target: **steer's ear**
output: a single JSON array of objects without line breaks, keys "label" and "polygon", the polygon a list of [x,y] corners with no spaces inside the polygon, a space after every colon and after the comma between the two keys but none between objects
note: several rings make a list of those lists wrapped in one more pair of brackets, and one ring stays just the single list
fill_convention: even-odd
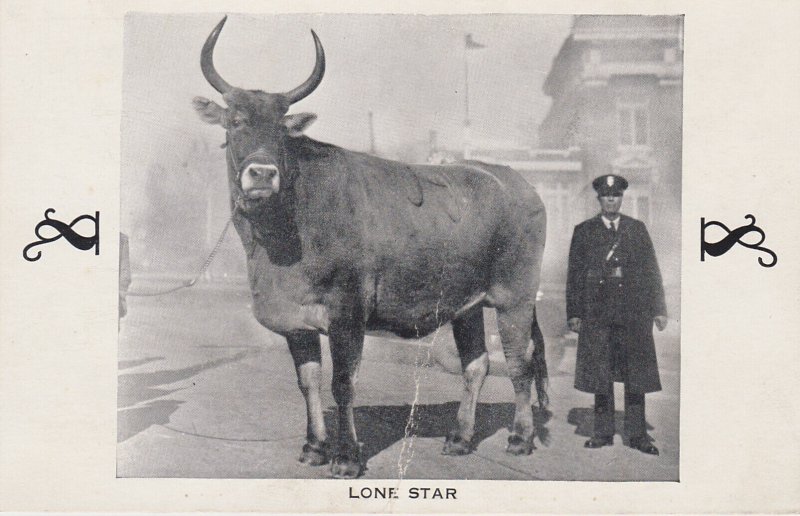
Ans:
[{"label": "steer's ear", "polygon": [[283,125],[287,128],[289,137],[300,137],[306,129],[316,120],[317,116],[312,113],[300,113],[285,116],[282,120]]},{"label": "steer's ear", "polygon": [[208,99],[201,97],[195,97],[192,102],[194,108],[202,120],[207,123],[212,124],[224,125],[224,119],[225,109],[214,102]]}]

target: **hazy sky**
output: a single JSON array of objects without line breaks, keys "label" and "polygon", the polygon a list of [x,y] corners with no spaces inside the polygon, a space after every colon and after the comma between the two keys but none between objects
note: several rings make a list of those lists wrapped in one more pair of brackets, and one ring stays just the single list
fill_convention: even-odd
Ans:
[{"label": "hazy sky", "polygon": [[[327,54],[327,73],[320,87],[309,97],[293,107],[293,111],[313,111],[320,116],[308,135],[357,150],[369,149],[368,111],[373,110],[378,151],[388,152],[411,141],[427,141],[429,130],[438,130],[441,144],[457,148],[462,145],[464,109],[464,34],[469,33],[487,48],[467,52],[470,66],[470,103],[474,140],[528,145],[550,102],[540,89],[556,53],[568,33],[571,16],[492,15],[452,16],[390,15],[280,15],[262,16],[231,14],[218,42],[215,58],[218,70],[228,82],[242,87],[284,92],[302,82],[313,68],[314,48],[309,28],[318,32]],[[199,69],[199,49],[221,15],[156,15],[130,14],[125,24],[125,112],[128,144],[146,149],[175,130],[180,134],[206,134],[190,106],[191,97],[199,94],[220,102],[219,96],[205,81]]]}]

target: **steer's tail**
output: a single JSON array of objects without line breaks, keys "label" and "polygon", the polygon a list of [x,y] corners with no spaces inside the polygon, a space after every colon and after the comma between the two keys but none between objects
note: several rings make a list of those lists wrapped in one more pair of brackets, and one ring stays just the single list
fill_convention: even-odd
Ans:
[{"label": "steer's tail", "polygon": [[540,408],[545,408],[549,403],[549,398],[547,391],[549,386],[548,375],[545,352],[545,342],[537,319],[536,310],[534,307],[533,314],[533,318],[531,326],[531,335],[533,343],[533,349],[531,365],[538,402]]}]

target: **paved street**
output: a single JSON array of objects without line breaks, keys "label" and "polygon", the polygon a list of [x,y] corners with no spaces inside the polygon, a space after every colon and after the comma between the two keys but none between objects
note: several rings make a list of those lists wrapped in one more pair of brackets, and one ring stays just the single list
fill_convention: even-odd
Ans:
[{"label": "paved street", "polygon": [[[261,328],[250,313],[248,290],[199,286],[162,297],[128,297],[129,315],[120,323],[117,475],[121,477],[263,478],[328,478],[328,467],[308,467],[297,462],[305,433],[305,410],[288,350],[283,339]],[[613,447],[587,451],[582,445],[592,431],[592,396],[574,390],[570,365],[575,358],[560,336],[562,320],[557,301],[545,302],[539,313],[547,337],[551,403],[547,410],[536,412],[537,448],[529,457],[513,457],[503,452],[513,414],[513,393],[509,379],[503,375],[502,358],[492,341],[492,372],[482,391],[477,417],[477,451],[466,457],[449,457],[440,454],[445,435],[454,424],[462,379],[443,370],[431,356],[451,343],[449,327],[423,342],[368,337],[356,399],[356,422],[369,466],[364,478],[491,479],[524,480],[678,480],[678,400],[679,378],[678,327],[674,320],[666,332],[655,335],[664,390],[647,396],[647,420],[661,456],[648,456],[624,446],[618,433]],[[322,395],[330,430],[335,428],[328,350],[324,351]],[[622,428],[622,392],[618,384],[617,427]],[[134,282],[133,291],[160,287]]]}]

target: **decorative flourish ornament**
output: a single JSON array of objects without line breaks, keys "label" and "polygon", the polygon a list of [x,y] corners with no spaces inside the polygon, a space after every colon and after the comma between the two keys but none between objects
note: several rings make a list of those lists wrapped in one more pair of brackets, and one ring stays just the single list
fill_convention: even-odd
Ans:
[{"label": "decorative flourish ornament", "polygon": [[[744,217],[749,220],[750,223],[731,230],[723,223],[716,221],[705,222],[705,218],[701,218],[701,261],[705,261],[705,254],[715,257],[719,256],[727,252],[736,244],[765,253],[771,256],[772,261],[768,263],[764,261],[763,257],[759,257],[758,262],[763,267],[773,267],[777,262],[777,256],[775,252],[761,245],[766,238],[765,233],[762,229],[755,225],[756,220],[753,215],[749,214]],[[710,243],[705,240],[705,229],[710,226],[716,226],[725,230],[729,234],[719,241],[714,243]],[[743,241],[743,237],[752,232],[760,234],[760,240],[753,244]]]},{"label": "decorative flourish ornament", "polygon": [[[37,224],[34,232],[39,240],[31,243],[25,247],[22,254],[25,259],[31,262],[36,261],[41,258],[41,251],[37,250],[35,255],[29,255],[29,252],[33,247],[53,242],[59,239],[63,236],[72,246],[80,250],[85,251],[95,247],[95,255],[99,255],[99,222],[100,218],[99,211],[96,211],[94,216],[86,214],[78,217],[68,224],[59,220],[50,218],[51,214],[55,213],[55,209],[49,207],[44,214],[45,219]],[[93,235],[87,237],[80,234],[73,230],[72,227],[82,220],[90,220],[94,222],[95,231]],[[41,235],[40,230],[44,227],[50,227],[54,229],[59,233],[56,236],[48,237]]]}]

